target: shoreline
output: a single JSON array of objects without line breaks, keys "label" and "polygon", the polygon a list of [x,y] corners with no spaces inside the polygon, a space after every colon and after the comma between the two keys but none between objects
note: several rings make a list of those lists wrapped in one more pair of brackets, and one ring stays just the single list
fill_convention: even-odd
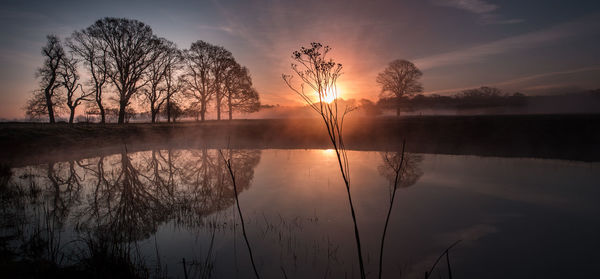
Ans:
[{"label": "shoreline", "polygon": [[[316,119],[305,119],[213,120],[198,122],[164,123],[152,124],[148,123],[114,124],[80,123],[73,124],[21,123],[0,123],[0,163],[12,165],[22,165],[31,162],[44,162],[67,156],[73,159],[85,157],[118,153],[125,147],[130,151],[177,148],[224,148],[247,149],[328,149],[330,145],[321,121]],[[394,151],[401,149],[402,139],[406,138],[408,152],[423,153],[509,157],[522,157],[593,162],[600,161],[600,114],[577,114],[573,115],[496,115],[474,116],[408,116],[397,118],[349,118],[344,125],[344,138],[348,150],[379,151]]]}]

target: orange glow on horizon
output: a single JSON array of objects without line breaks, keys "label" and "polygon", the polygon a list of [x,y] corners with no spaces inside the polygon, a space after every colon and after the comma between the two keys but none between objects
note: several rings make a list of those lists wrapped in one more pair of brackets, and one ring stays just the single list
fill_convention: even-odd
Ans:
[{"label": "orange glow on horizon", "polygon": [[334,149],[323,149],[325,150],[321,150],[323,155],[328,156],[334,156],[336,154]]}]

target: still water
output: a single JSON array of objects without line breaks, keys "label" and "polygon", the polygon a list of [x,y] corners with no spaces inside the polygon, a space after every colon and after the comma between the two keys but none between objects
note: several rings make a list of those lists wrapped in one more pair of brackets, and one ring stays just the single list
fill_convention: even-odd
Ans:
[{"label": "still water", "polygon": [[[92,274],[187,278],[252,278],[253,274],[235,203],[233,184],[222,158],[230,159],[237,183],[240,204],[257,269],[262,278],[359,278],[356,248],[346,191],[341,179],[335,154],[332,150],[223,150],[223,157],[215,149],[172,149],[122,153],[73,161],[44,162],[36,165],[12,168],[2,175],[0,243],[5,261],[27,265],[49,264],[68,270],[83,270]],[[422,278],[442,252],[455,241],[462,241],[448,252],[453,278],[571,278],[596,276],[600,258],[600,164],[523,158],[500,158],[408,153],[393,206],[384,249],[383,278]],[[385,161],[383,152],[349,151],[352,190],[368,278],[377,278],[380,243],[395,173]],[[448,267],[445,258],[434,271],[432,278],[448,278]],[[24,272],[17,268],[13,273]]]}]

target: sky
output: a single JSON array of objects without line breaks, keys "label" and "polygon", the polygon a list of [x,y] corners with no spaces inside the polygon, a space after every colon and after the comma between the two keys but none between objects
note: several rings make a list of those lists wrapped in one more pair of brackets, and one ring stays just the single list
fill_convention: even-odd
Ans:
[{"label": "sky", "polygon": [[298,105],[302,102],[283,82],[281,74],[290,74],[291,52],[314,41],[332,47],[330,57],[343,65],[343,75],[338,82],[341,97],[376,100],[380,91],[375,79],[391,60],[408,59],[422,70],[425,94],[448,94],[480,86],[496,86],[507,92],[522,92],[528,94],[546,94],[577,91],[600,88],[600,1],[516,0],[430,0],[362,1],[350,0],[328,1],[324,0],[286,1],[282,0],[212,1],[24,1],[4,0],[0,13],[0,119],[23,118],[26,101],[39,84],[34,75],[43,60],[40,52],[48,34],[55,34],[64,40],[74,31],[84,29],[102,17],[123,17],[139,20],[151,26],[156,35],[169,39],[182,49],[188,48],[193,41],[201,40],[228,48],[239,63],[248,67],[263,104]]}]

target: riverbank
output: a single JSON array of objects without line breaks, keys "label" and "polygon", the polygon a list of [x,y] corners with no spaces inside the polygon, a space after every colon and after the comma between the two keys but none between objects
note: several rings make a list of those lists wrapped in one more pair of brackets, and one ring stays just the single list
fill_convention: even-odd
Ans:
[{"label": "riverbank", "polygon": [[[89,156],[112,154],[126,148],[131,151],[138,150],[181,148],[241,148],[256,149],[277,148],[294,149],[331,148],[320,119],[261,119],[249,120],[217,121],[149,124],[139,123],[122,125],[81,123],[75,124],[18,123],[0,123],[0,154],[3,162],[11,165],[58,159],[66,156],[73,159]],[[473,116],[429,116],[390,118],[350,118],[344,124],[344,138],[348,149],[383,151],[400,149],[404,138],[406,138],[408,152],[509,157],[526,157],[589,161],[600,161],[600,114],[581,115],[507,115]]]}]

